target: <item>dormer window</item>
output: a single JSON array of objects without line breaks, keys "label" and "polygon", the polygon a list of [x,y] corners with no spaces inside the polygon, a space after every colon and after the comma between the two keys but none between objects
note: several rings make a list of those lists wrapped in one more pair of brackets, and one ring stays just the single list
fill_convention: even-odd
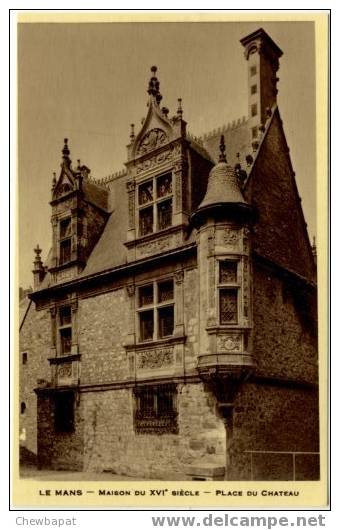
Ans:
[{"label": "dormer window", "polygon": [[71,218],[67,218],[60,221],[59,244],[59,265],[69,262],[71,259]]},{"label": "dormer window", "polygon": [[138,190],[139,229],[139,235],[144,236],[160,230],[164,230],[172,225],[172,177],[171,172],[149,180],[139,185]]}]

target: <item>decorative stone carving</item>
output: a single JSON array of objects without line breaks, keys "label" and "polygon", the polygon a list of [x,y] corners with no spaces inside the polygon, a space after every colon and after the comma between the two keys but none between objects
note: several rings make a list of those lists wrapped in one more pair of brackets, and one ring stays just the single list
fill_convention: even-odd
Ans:
[{"label": "decorative stone carving", "polygon": [[164,151],[164,152],[149,158],[137,164],[136,169],[136,173],[138,174],[144,171],[154,167],[168,160],[171,160],[171,155],[170,151]]},{"label": "decorative stone carving", "polygon": [[67,362],[69,363],[64,363],[57,366],[57,373],[58,379],[65,379],[72,378],[72,362]]},{"label": "decorative stone carving", "polygon": [[77,298],[73,298],[71,301],[71,310],[73,313],[77,312],[78,308],[78,300]]},{"label": "decorative stone carving", "polygon": [[129,193],[134,191],[136,185],[134,181],[128,181],[126,184],[127,191],[129,192]]},{"label": "decorative stone carving", "polygon": [[232,334],[228,335],[221,335],[217,336],[217,348],[218,352],[232,352],[237,351],[237,352],[241,351],[241,339],[240,335],[235,334]]},{"label": "decorative stone carving", "polygon": [[156,128],[151,130],[145,135],[141,141],[137,151],[138,154],[143,154],[155,149],[163,145],[167,142],[167,135],[162,129]]},{"label": "decorative stone carving", "polygon": [[156,349],[143,350],[136,353],[137,359],[137,369],[152,369],[161,368],[169,366],[173,364],[173,348],[158,348]]},{"label": "decorative stone carving", "polygon": [[129,284],[126,286],[126,290],[129,297],[132,297],[135,293],[135,285],[133,284]]},{"label": "decorative stone carving", "polygon": [[226,228],[223,232],[223,243],[228,246],[236,246],[238,242],[239,236],[238,231],[234,229],[232,229]]},{"label": "decorative stone carving", "polygon": [[149,255],[159,253],[170,248],[174,247],[175,245],[180,243],[179,238],[172,236],[165,236],[149,242],[143,243],[138,245],[137,250],[140,255]]},{"label": "decorative stone carving", "polygon": [[208,236],[208,255],[212,255],[214,254],[215,246],[215,239],[213,234]]},{"label": "decorative stone carving", "polygon": [[176,270],[174,274],[175,282],[178,285],[182,284],[184,277],[184,271],[182,270],[178,270],[177,272]]}]

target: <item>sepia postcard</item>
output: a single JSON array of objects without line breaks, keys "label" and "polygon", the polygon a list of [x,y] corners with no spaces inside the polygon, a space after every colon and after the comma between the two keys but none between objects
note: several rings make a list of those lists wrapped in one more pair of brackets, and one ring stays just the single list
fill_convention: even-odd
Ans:
[{"label": "sepia postcard", "polygon": [[71,508],[295,508],[327,507],[328,501],[328,353],[327,344],[328,36],[329,12],[307,13],[84,13],[16,13],[17,48],[17,175],[18,265],[13,386],[14,411],[12,473],[12,507],[16,508],[54,509]]}]

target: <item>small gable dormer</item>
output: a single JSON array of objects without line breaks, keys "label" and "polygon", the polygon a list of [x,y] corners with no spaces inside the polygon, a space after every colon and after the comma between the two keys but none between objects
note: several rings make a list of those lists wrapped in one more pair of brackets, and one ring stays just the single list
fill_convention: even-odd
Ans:
[{"label": "small gable dormer", "polygon": [[54,172],[52,183],[52,199],[50,203],[52,207],[52,249],[49,270],[54,282],[64,281],[73,278],[83,269],[90,254],[101,234],[108,216],[108,191],[97,184],[94,180],[90,179],[90,169],[85,165],[81,165],[79,159],[76,169],[72,169],[72,163],[67,139],[65,139],[62,154],[61,170],[58,181]]},{"label": "small gable dormer", "polygon": [[[151,69],[152,75],[147,88],[148,97],[147,114],[139,132],[135,135],[134,124],[131,125],[130,143],[127,147],[127,164],[128,226],[126,245],[129,251],[128,256],[129,261],[184,245],[188,235],[190,214],[192,210],[192,203],[197,200],[192,178],[202,156],[192,148],[192,141],[186,130],[186,123],[183,117],[182,100],[178,98],[178,107],[175,115],[170,118],[168,108],[159,106],[162,99],[159,82],[156,76],[157,69],[154,65]],[[203,180],[196,170],[199,179],[198,188]],[[211,163],[207,153],[205,162]]]}]

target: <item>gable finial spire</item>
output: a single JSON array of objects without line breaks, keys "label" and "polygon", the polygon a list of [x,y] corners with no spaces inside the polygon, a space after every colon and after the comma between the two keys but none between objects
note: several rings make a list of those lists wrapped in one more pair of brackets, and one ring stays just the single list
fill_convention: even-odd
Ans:
[{"label": "gable finial spire", "polygon": [[55,188],[57,183],[56,175],[56,172],[53,172],[52,185],[52,192]]},{"label": "gable finial spire", "polygon": [[224,135],[221,135],[219,149],[220,147],[219,162],[223,162],[226,163],[227,161],[225,153],[226,148],[225,144]]},{"label": "gable finial spire", "polygon": [[148,89],[147,91],[149,95],[154,97],[158,105],[162,99],[162,96],[159,90],[160,85],[159,81],[156,76],[157,70],[157,66],[152,66],[151,69],[152,75],[149,81]]},{"label": "gable finial spire", "polygon": [[178,98],[178,104],[177,113],[178,117],[182,118],[183,114],[182,102],[182,98]]},{"label": "gable finial spire", "polygon": [[69,167],[71,165],[71,161],[69,157],[70,153],[69,147],[68,144],[68,138],[64,138],[64,145],[62,151],[63,164]]}]

